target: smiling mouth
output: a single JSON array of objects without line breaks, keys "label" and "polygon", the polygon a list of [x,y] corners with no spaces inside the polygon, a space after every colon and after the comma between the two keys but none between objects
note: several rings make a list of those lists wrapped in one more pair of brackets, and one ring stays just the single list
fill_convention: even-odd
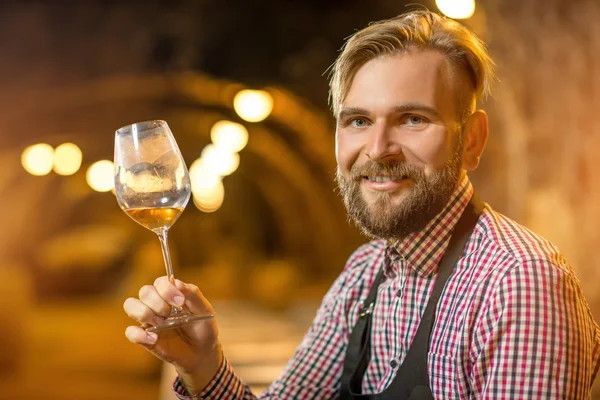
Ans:
[{"label": "smiling mouth", "polygon": [[397,176],[363,176],[363,179],[373,182],[377,182],[379,183],[395,181],[406,179],[409,177],[405,175],[399,175]]}]

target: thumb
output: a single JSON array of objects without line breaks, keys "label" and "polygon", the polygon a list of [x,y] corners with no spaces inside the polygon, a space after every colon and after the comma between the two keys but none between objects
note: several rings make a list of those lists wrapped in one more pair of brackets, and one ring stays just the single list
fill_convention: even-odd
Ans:
[{"label": "thumb", "polygon": [[175,286],[184,294],[185,298],[185,305],[190,312],[195,315],[214,315],[214,311],[212,306],[202,293],[199,288],[195,285],[187,283],[187,284],[175,278]]}]

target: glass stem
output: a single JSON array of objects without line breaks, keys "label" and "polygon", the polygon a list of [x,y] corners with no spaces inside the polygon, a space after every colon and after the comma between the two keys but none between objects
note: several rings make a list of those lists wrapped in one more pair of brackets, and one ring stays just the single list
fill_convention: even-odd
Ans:
[{"label": "glass stem", "polygon": [[[157,232],[161,244],[162,252],[166,269],[168,281],[174,284],[174,277],[172,264],[168,244],[168,229],[163,229]],[[171,315],[177,314],[181,312],[183,308],[173,306],[171,310]]]}]

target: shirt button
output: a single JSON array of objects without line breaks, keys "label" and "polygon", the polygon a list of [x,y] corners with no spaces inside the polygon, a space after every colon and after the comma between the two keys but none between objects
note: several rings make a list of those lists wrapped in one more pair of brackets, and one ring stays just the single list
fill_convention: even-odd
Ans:
[{"label": "shirt button", "polygon": [[396,293],[397,298],[398,297],[402,297],[402,290],[398,290]]},{"label": "shirt button", "polygon": [[392,360],[390,363],[391,368],[395,368],[399,365],[398,364],[396,360]]}]

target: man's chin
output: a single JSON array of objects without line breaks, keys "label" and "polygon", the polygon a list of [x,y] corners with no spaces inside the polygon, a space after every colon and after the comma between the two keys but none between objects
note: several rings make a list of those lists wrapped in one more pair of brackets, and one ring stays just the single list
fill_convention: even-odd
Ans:
[{"label": "man's chin", "polygon": [[391,197],[387,199],[370,203],[364,203],[366,206],[361,216],[355,220],[363,233],[372,238],[381,239],[402,239],[415,232],[424,228],[430,220],[432,216],[415,204],[413,199],[406,195],[399,197]]},{"label": "man's chin", "polygon": [[362,198],[364,202],[368,207],[371,213],[378,209],[383,205],[393,208],[402,207],[410,193],[410,189],[406,188],[400,188],[400,189],[389,191],[376,191],[367,189],[363,189],[361,192]]},{"label": "man's chin", "polygon": [[355,219],[357,225],[365,235],[371,238],[384,240],[397,239],[401,240],[425,227],[428,221],[418,216],[409,216],[390,210],[381,210],[374,213],[370,212],[367,217],[360,220]]},{"label": "man's chin", "polygon": [[401,239],[403,235],[403,232],[398,232],[398,230],[393,228],[395,224],[391,223],[380,217],[374,220],[371,215],[367,221],[359,221],[355,220],[356,224],[360,229],[364,235],[372,239],[381,239],[385,240],[394,239]]}]

